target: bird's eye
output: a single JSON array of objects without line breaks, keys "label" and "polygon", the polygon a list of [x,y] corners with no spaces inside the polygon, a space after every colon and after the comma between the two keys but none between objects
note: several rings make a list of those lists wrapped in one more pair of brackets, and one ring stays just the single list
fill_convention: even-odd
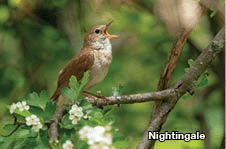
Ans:
[{"label": "bird's eye", "polygon": [[95,31],[96,34],[100,33],[100,31],[101,30],[97,29]]}]

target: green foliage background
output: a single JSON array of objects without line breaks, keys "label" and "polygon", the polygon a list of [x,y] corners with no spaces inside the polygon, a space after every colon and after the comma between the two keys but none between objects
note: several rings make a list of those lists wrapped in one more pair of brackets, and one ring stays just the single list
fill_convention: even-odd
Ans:
[{"label": "green foliage background", "polygon": [[[108,74],[104,81],[90,91],[94,93],[100,90],[102,95],[108,96],[112,96],[112,87],[119,87],[121,95],[149,92],[156,91],[161,72],[166,60],[169,51],[173,44],[174,38],[167,33],[164,23],[153,12],[156,1],[140,0],[144,5],[140,5],[129,0],[125,2],[113,0],[99,2],[82,0],[77,1],[69,0],[60,0],[40,1],[22,0],[23,2],[16,0],[0,0],[0,109],[0,125],[2,126],[6,123],[13,120],[5,106],[23,98],[27,94],[33,92],[39,93],[43,90],[47,90],[50,96],[55,91],[58,73],[82,47],[85,34],[85,30],[89,30],[94,25],[108,23],[113,18],[114,22],[109,29],[109,33],[120,35],[119,39],[112,39],[113,51],[113,61]],[[205,124],[208,126],[211,148],[219,148],[224,135],[224,53],[221,53],[207,70],[208,76],[208,85],[197,87],[193,96],[185,95],[178,103],[174,110],[172,111],[163,127],[162,131],[177,131],[185,133],[193,133],[197,131],[202,131],[203,122],[200,117],[205,119]],[[185,46],[173,76],[172,83],[179,79],[185,73],[184,69],[189,67],[188,62],[189,58],[195,60],[202,50],[206,48],[208,44],[219,29],[224,25],[218,16],[218,11],[214,10],[207,13],[193,31],[188,42]],[[128,105],[121,105],[121,107],[115,107],[115,112],[116,122],[121,133],[133,140],[128,145],[129,148],[134,148],[139,142],[145,130],[150,116],[153,102]],[[162,143],[156,142],[156,148],[204,148],[204,141],[191,141],[187,143],[183,141],[166,141]],[[206,95],[201,98],[205,92]]]}]

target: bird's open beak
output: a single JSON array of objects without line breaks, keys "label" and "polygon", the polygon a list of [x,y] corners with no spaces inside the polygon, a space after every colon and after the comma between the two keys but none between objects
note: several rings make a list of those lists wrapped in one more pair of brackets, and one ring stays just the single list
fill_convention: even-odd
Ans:
[{"label": "bird's open beak", "polygon": [[105,36],[110,39],[112,38],[116,38],[120,36],[114,35],[110,35],[107,31],[109,27],[113,22],[113,20],[107,24],[106,25],[105,29],[104,30],[104,36]]}]

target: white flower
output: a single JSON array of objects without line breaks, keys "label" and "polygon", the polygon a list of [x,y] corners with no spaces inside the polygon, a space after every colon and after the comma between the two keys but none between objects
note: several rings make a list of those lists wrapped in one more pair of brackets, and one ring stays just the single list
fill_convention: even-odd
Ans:
[{"label": "white flower", "polygon": [[76,117],[74,116],[81,117],[85,114],[83,112],[78,109],[79,110],[70,110],[69,113],[71,117]]},{"label": "white flower", "polygon": [[89,149],[110,149],[109,146],[105,145],[107,144],[101,143],[97,143],[99,144],[96,144],[89,146]]},{"label": "white flower", "polygon": [[29,105],[26,104],[26,101],[22,101],[22,103],[18,102],[18,107],[20,111],[28,110],[30,108]]},{"label": "white flower", "polygon": [[105,145],[106,146],[101,146],[102,148],[100,149],[109,149],[109,146]]},{"label": "white flower", "polygon": [[[93,128],[94,127],[84,126],[79,132],[80,138],[84,140],[85,139],[87,138],[88,144],[92,146],[92,148],[95,148],[95,145],[100,144],[102,144],[102,146],[105,146],[107,147],[111,145],[112,143],[112,134],[110,133],[105,133],[106,131],[104,127],[102,126],[97,126]],[[100,147],[102,148],[104,147]]]},{"label": "white flower", "polygon": [[[96,142],[102,142],[103,138],[103,135],[105,131],[105,128],[102,126],[97,126],[93,128],[95,130],[91,131],[93,132],[88,135],[90,136],[87,136],[88,140],[91,140],[90,143],[93,141]],[[88,142],[89,144],[89,141]]]},{"label": "white flower", "polygon": [[88,133],[90,133],[90,132],[93,128],[89,126],[84,126],[83,128],[79,130],[79,134],[81,139],[83,140],[87,138]]},{"label": "white flower", "polygon": [[85,119],[86,119],[90,120],[91,118],[91,116],[87,114],[86,114],[82,117]]},{"label": "white flower", "polygon": [[78,107],[75,103],[75,105],[73,105],[71,110],[69,112],[69,119],[72,120],[72,124],[77,124],[77,122],[81,119],[79,118],[83,117],[84,113],[82,112],[83,108],[82,107]]},{"label": "white flower", "polygon": [[72,107],[72,110],[76,110],[78,107],[75,103]]},{"label": "white flower", "polygon": [[40,131],[38,130],[42,128],[42,125],[39,121],[37,124],[33,125],[32,130],[33,128],[36,132]]},{"label": "white flower", "polygon": [[108,145],[112,145],[112,134],[110,133],[106,133],[104,138],[103,138],[102,142],[104,142]]},{"label": "white flower", "polygon": [[72,124],[75,124],[73,125],[77,124],[80,119],[79,117],[74,117],[72,120]]},{"label": "white flower", "polygon": [[37,116],[32,114],[33,115],[28,116],[24,119],[26,119],[26,125],[30,126],[31,125],[37,125],[40,120],[39,119]]},{"label": "white flower", "polygon": [[14,110],[17,108],[17,104],[13,103],[10,107],[10,114],[13,114]]},{"label": "white flower", "polygon": [[21,102],[17,102],[16,104],[18,108],[19,107],[22,105]]},{"label": "white flower", "polygon": [[69,140],[67,140],[63,145],[63,149],[73,149],[73,145],[71,141]]},{"label": "white flower", "polygon": [[26,101],[21,101],[23,102],[17,102],[16,104],[14,103],[11,105],[10,110],[10,114],[11,114],[16,110],[14,109],[19,108],[20,111],[29,110],[30,106],[29,108],[29,105],[26,104]]},{"label": "white flower", "polygon": [[32,114],[32,115],[29,116],[25,118],[26,120],[26,125],[31,126],[32,124],[32,129],[37,132],[43,127],[43,126],[40,121],[40,120],[37,116]]},{"label": "white flower", "polygon": [[98,146],[99,145],[93,145],[89,146],[89,149],[99,149]]}]

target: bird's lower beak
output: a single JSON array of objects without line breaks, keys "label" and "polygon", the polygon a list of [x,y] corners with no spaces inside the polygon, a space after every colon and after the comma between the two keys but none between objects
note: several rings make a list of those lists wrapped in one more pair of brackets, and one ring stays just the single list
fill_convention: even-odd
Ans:
[{"label": "bird's lower beak", "polygon": [[109,21],[108,25],[107,23],[105,28],[104,31],[104,36],[105,36],[110,39],[112,38],[116,38],[120,36],[114,35],[110,35],[107,31],[109,27],[113,22],[112,20],[110,23]]}]

